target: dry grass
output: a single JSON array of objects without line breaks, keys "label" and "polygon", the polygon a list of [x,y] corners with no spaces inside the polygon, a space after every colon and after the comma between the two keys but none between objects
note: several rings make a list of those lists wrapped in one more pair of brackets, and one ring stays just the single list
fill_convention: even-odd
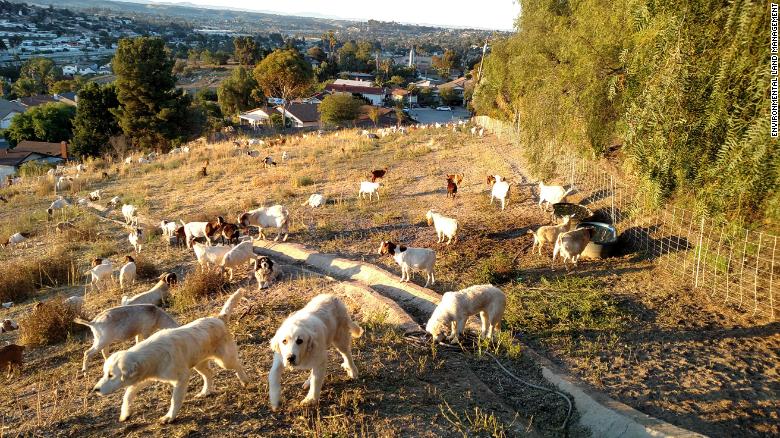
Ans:
[{"label": "dry grass", "polygon": [[197,269],[185,277],[184,281],[179,284],[173,291],[173,307],[179,311],[183,311],[207,299],[226,292],[229,284],[218,270],[208,270]]},{"label": "dry grass", "polygon": [[39,288],[71,284],[79,278],[75,265],[71,259],[67,246],[59,246],[49,251],[41,254],[35,259],[18,259],[4,263],[2,276],[0,274],[0,301],[23,301],[32,297]]},{"label": "dry grass", "polygon": [[73,334],[85,330],[85,327],[73,322],[74,318],[81,316],[74,308],[65,304],[63,298],[55,298],[41,303],[34,310],[19,321],[20,329],[20,339],[23,345],[35,347],[55,344],[64,341]]}]

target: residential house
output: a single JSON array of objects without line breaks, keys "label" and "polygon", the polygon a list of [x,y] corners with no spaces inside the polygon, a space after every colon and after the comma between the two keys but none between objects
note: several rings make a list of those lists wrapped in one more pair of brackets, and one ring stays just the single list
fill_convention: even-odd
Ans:
[{"label": "residential house", "polygon": [[15,100],[26,108],[28,108],[40,105],[47,103],[57,102],[54,96],[48,95],[37,95],[33,96],[23,97]]},{"label": "residential house", "polygon": [[372,82],[366,81],[361,81],[338,79],[336,81],[326,86],[325,90],[333,94],[350,94],[354,96],[364,98],[373,105],[380,106],[384,103],[387,93],[385,88],[373,86]]},{"label": "residential house", "polygon": [[318,127],[320,123],[319,105],[310,103],[298,103],[294,102],[289,104],[285,109],[283,106],[277,106],[275,109],[280,113],[285,115],[287,119],[291,122],[293,127],[299,128]]},{"label": "residential house", "polygon": [[322,103],[323,99],[330,93],[323,92],[319,92],[309,97],[295,100],[294,102],[303,103],[307,103],[318,104]]},{"label": "residential house", "polygon": [[389,126],[396,126],[398,123],[395,108],[376,107],[371,105],[364,105],[360,107],[358,116],[355,122],[355,126],[358,127],[370,128],[375,126],[369,115],[372,109],[378,112],[378,118],[376,126],[380,127]]},{"label": "residential house", "polygon": [[452,89],[455,99],[460,101],[462,104],[466,88],[472,87],[473,80],[461,77],[452,81],[439,85],[437,89],[441,90],[445,88],[449,88]]},{"label": "residential house", "polygon": [[29,161],[40,161],[53,164],[58,164],[68,159],[68,146],[67,142],[55,143],[28,141],[21,141],[14,149],[0,149],[0,179],[4,180],[10,175],[14,175],[22,164]]},{"label": "residential house", "polygon": [[78,98],[76,92],[66,92],[58,94],[54,94],[54,98],[58,101],[72,106],[77,106]]},{"label": "residential house", "polygon": [[405,89],[400,87],[392,90],[391,93],[391,97],[394,102],[401,102],[403,106],[407,106],[417,104],[417,96]]},{"label": "residential house", "polygon": [[250,126],[254,129],[259,129],[263,125],[267,125],[270,119],[270,115],[274,113],[273,109],[265,107],[261,107],[245,112],[239,113],[239,121],[241,125]]},{"label": "residential house", "polygon": [[10,126],[12,118],[16,115],[22,113],[26,110],[26,107],[19,103],[14,101],[9,101],[4,99],[0,99],[0,129],[6,129]]},{"label": "residential house", "polygon": [[348,79],[358,81],[365,81],[372,82],[374,79],[374,75],[368,73],[354,72],[341,72],[337,75],[340,77],[344,76]]}]

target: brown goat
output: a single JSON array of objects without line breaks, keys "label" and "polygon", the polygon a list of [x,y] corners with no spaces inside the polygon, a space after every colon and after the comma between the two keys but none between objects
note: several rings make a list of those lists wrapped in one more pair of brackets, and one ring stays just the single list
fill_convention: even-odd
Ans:
[{"label": "brown goat", "polygon": [[14,344],[10,344],[0,348],[0,370],[7,368],[8,372],[6,377],[10,377],[14,367],[21,369],[23,365],[23,352],[26,347]]},{"label": "brown goat", "polygon": [[378,179],[383,178],[386,174],[388,170],[387,166],[384,169],[374,170],[371,171],[371,182],[375,182],[377,178]]},{"label": "brown goat", "polygon": [[238,225],[230,223],[225,223],[221,228],[220,232],[222,244],[224,244],[226,240],[229,245],[233,243],[238,244],[240,233]]}]

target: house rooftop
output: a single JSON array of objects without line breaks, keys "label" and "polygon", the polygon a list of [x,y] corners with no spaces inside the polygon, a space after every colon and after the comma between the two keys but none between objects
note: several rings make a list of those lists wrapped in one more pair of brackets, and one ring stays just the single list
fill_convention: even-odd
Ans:
[{"label": "house rooftop", "polygon": [[47,95],[38,95],[34,96],[23,97],[16,100],[26,107],[38,106],[46,103],[57,102],[57,101],[53,96]]},{"label": "house rooftop", "polygon": [[[381,87],[367,86],[356,86],[344,84],[333,83],[326,86],[327,91],[348,93],[361,94],[366,94],[383,95],[385,90]],[[360,81],[349,81],[352,82],[362,82]]]},{"label": "house rooftop", "polygon": [[18,143],[11,151],[14,152],[22,152],[42,154],[67,159],[67,143],[64,142],[60,143],[55,143],[25,140]]},{"label": "house rooftop", "polygon": [[26,110],[25,106],[17,102],[13,101],[9,101],[4,99],[0,99],[0,119],[4,118],[12,112],[16,112],[21,113]]},{"label": "house rooftop", "polygon": [[[319,104],[305,103],[292,103],[287,106],[286,112],[299,120],[303,123],[317,122],[320,118],[319,112],[318,110]],[[286,111],[282,106],[277,106],[276,108],[280,113]]]}]

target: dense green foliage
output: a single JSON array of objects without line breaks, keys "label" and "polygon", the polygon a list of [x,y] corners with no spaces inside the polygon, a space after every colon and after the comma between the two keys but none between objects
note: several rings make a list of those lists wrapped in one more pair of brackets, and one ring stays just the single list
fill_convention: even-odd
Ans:
[{"label": "dense green foliage", "polygon": [[693,203],[698,210],[751,222],[780,219],[780,150],[777,139],[770,138],[769,99],[769,15],[766,3],[757,1],[677,0],[521,0],[522,13],[517,22],[518,32],[510,38],[492,43],[492,52],[485,60],[483,77],[472,99],[477,112],[519,124],[525,152],[536,171],[553,169],[556,151],[576,150],[588,157],[621,156],[624,169],[639,180],[644,197],[659,204],[673,198]]},{"label": "dense green foliage", "polygon": [[111,114],[111,110],[117,108],[119,104],[114,86],[110,85],[102,86],[90,81],[79,93],[79,100],[73,124],[73,135],[72,144],[73,152],[78,156],[97,156],[106,151],[109,138],[120,133],[121,131],[115,117]]},{"label": "dense green foliage", "polygon": [[116,76],[116,90],[120,106],[111,112],[117,117],[119,125],[135,147],[142,148],[154,148],[165,147],[173,141],[179,141],[188,135],[180,129],[188,124],[190,98],[175,88],[175,78],[172,73],[174,62],[171,56],[165,49],[163,40],[159,38],[141,37],[120,40],[112,65]]},{"label": "dense green foliage", "polygon": [[223,82],[219,87],[217,92],[219,105],[224,115],[236,115],[240,112],[257,107],[261,102],[261,95],[257,89],[258,85],[256,81],[252,76],[249,71],[242,66],[233,70],[230,77]]},{"label": "dense green foliage", "polygon": [[333,94],[325,97],[320,105],[318,109],[321,115],[321,120],[323,124],[339,125],[343,125],[344,123],[354,121],[357,117],[363,101],[348,94]]},{"label": "dense green foliage", "polygon": [[13,92],[20,97],[30,96],[49,93],[50,87],[61,78],[62,72],[60,68],[56,67],[53,61],[47,58],[32,58],[23,64],[20,71],[20,76],[13,86]]},{"label": "dense green foliage", "polygon": [[274,97],[281,98],[288,102],[292,99],[304,96],[311,89],[313,77],[312,67],[297,50],[291,49],[274,51],[260,62],[253,70],[253,75],[266,97]]},{"label": "dense green foliage", "polygon": [[24,140],[55,142],[68,141],[71,137],[73,126],[72,121],[76,112],[76,108],[62,103],[48,103],[33,107],[23,113],[15,115],[9,127],[5,132],[5,136],[10,144],[14,146]]}]

